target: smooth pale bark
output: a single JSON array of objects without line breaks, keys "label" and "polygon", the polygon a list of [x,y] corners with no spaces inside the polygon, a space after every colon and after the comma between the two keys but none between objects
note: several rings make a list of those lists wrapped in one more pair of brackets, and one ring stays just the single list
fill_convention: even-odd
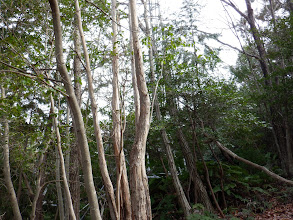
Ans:
[{"label": "smooth pale bark", "polygon": [[136,11],[136,0],[130,0],[131,22],[132,26],[131,33],[132,31],[133,48],[135,64],[135,69],[137,86],[139,98],[139,106],[140,108],[138,118],[134,143],[132,147],[130,158],[130,185],[131,191],[132,213],[134,219],[152,219],[150,198],[149,194],[148,181],[146,173],[145,162],[146,145],[147,137],[149,131],[150,119],[150,101],[144,74],[143,65],[142,54],[138,34],[138,21]]},{"label": "smooth pale bark", "polygon": [[[69,187],[66,174],[64,158],[62,151],[61,142],[61,138],[58,125],[57,119],[54,115],[55,111],[54,106],[54,102],[52,94],[50,94],[51,106],[51,110],[53,114],[53,123],[56,136],[57,144],[57,149],[59,160],[64,188],[66,200],[66,205],[69,209],[69,216],[70,216],[72,220],[76,220],[75,214],[73,208],[71,196],[69,189]],[[63,218],[61,219],[64,219],[64,215]]]},{"label": "smooth pale bark", "polygon": [[55,167],[55,171],[56,187],[57,194],[58,208],[59,218],[60,220],[64,219],[65,213],[64,208],[64,204],[62,190],[61,184],[60,165],[60,157],[58,153],[58,149],[56,145],[55,147],[56,157]]},{"label": "smooth pale bark", "polygon": [[[276,174],[269,170],[265,167],[254,163],[241,157],[237,155],[233,152],[224,146],[218,141],[215,141],[216,145],[222,150],[227,153],[227,154],[233,158],[238,160],[246,164],[264,172],[268,175],[277,180],[284,183],[291,185],[293,185],[293,181],[286,179]],[[206,136],[208,137],[207,134]]]},{"label": "smooth pale bark", "polygon": [[[69,175],[70,181],[70,190],[71,192],[73,205],[76,217],[77,220],[81,219],[80,218],[80,181],[80,159],[81,155],[80,150],[78,144],[75,139],[71,146],[70,153],[70,163],[71,165],[69,170],[70,176]],[[77,22],[76,14],[75,13],[74,22],[74,31],[73,36],[74,48],[75,52],[73,64],[74,86],[75,95],[76,95],[79,106],[81,106],[81,82],[81,46],[80,37]],[[75,134],[76,130],[73,121],[73,128]]]},{"label": "smooth pale bark", "polygon": [[[172,151],[169,139],[165,128],[160,129],[160,130],[163,141],[165,147],[167,159],[173,182],[176,193],[177,196],[185,217],[186,218],[190,215],[191,207],[187,199],[182,186],[179,179],[177,170]],[[149,20],[147,14],[148,11],[146,1],[142,0],[141,0],[144,6],[144,16],[146,27],[146,34],[151,44],[149,47],[149,57],[150,67],[151,77],[151,81],[154,86],[153,87],[153,99],[155,109],[156,117],[158,121],[162,121],[162,118],[159,103],[156,94],[155,78],[154,67],[153,58],[152,45],[153,43],[151,39],[152,39]]]},{"label": "smooth pale bark", "polygon": [[74,124],[76,128],[76,135],[77,141],[81,151],[82,167],[84,175],[85,188],[87,193],[89,204],[90,206],[91,218],[96,220],[100,220],[101,218],[98,201],[94,184],[91,161],[88,145],[84,124],[80,108],[76,97],[74,91],[71,80],[66,68],[63,56],[62,35],[60,16],[60,13],[57,0],[49,0],[50,5],[52,13],[54,30],[55,38],[55,51],[57,63],[57,68],[62,78],[62,81],[65,87],[68,98],[67,98],[73,118]]},{"label": "smooth pale bark", "polygon": [[[17,199],[12,180],[11,179],[10,167],[9,156],[9,125],[8,121],[6,117],[4,117],[3,121],[4,121],[3,125],[4,129],[4,136],[3,155],[3,166],[4,178],[7,190],[12,207],[13,213],[15,220],[21,220],[22,218]],[[1,86],[1,96],[4,100],[6,97],[5,90],[3,86]]]},{"label": "smooth pale bark", "polygon": [[120,109],[119,88],[118,82],[119,70],[118,42],[117,36],[118,32],[117,29],[117,25],[116,0],[112,0],[112,11],[111,9],[112,25],[113,34],[112,41],[113,46],[112,69],[113,74],[112,85],[113,90],[112,101],[112,114],[113,128],[112,135],[114,152],[116,160],[117,174],[116,199],[117,208],[118,214],[118,219],[124,219],[131,220],[131,202],[129,186],[126,167],[125,158],[123,147],[123,142],[122,135],[123,135]]},{"label": "smooth pale bark", "polygon": [[[66,177],[68,181],[69,182],[70,182],[70,177],[69,179],[70,172],[69,174],[70,166],[70,133],[70,129],[68,125],[66,128],[66,145],[67,149],[65,153],[65,165]],[[67,103],[66,121],[66,124],[69,125],[69,116],[70,112],[69,111],[69,107]],[[68,220],[69,218],[69,207],[65,206],[65,220]],[[71,195],[72,203],[74,211],[75,213],[74,204],[73,206],[72,192]],[[69,183],[69,188],[70,188],[70,184]],[[64,202],[67,203],[67,202],[68,201]],[[75,215],[76,217],[76,214]],[[77,220],[77,217],[76,218]]]},{"label": "smooth pale bark", "polygon": [[98,109],[94,95],[94,92],[92,76],[90,66],[89,56],[87,50],[85,38],[83,32],[82,24],[81,19],[81,14],[78,0],[75,0],[76,15],[79,32],[81,39],[81,41],[83,48],[85,60],[88,85],[89,97],[90,97],[94,128],[95,132],[95,136],[97,143],[99,162],[101,172],[104,184],[111,216],[112,219],[118,219],[118,213],[115,201],[114,191],[113,187],[108,171],[105,156],[102,138],[98,117]]},{"label": "smooth pale bark", "polygon": [[[133,41],[132,32],[130,32],[130,53],[131,63],[132,81],[133,93],[134,97],[135,113],[135,128],[138,128],[139,116],[140,111],[139,98],[139,93],[137,85],[136,73],[135,66],[134,52],[133,47]],[[131,31],[132,29],[131,19],[129,17],[129,25]],[[131,16],[131,10],[129,13],[129,16]]]}]

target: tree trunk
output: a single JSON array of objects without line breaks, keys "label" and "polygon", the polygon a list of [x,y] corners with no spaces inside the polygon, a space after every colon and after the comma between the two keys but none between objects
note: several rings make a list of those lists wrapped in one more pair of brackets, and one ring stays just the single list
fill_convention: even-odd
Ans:
[{"label": "tree trunk", "polygon": [[65,214],[64,213],[64,203],[63,199],[61,183],[60,170],[60,157],[58,153],[58,148],[56,145],[55,149],[56,155],[55,170],[56,188],[57,194],[58,208],[59,218],[60,220],[64,219]]},{"label": "tree trunk", "polygon": [[292,177],[293,175],[293,163],[292,146],[291,133],[288,120],[287,118],[285,119],[284,120],[285,134],[286,144],[286,148],[287,156],[286,154],[287,160],[288,173],[289,177]]},{"label": "tree trunk", "polygon": [[71,80],[67,71],[63,57],[62,34],[60,17],[60,13],[57,0],[49,0],[50,5],[52,13],[54,30],[55,38],[55,49],[57,64],[57,69],[61,75],[64,86],[68,95],[67,99],[70,106],[71,111],[73,120],[76,127],[76,131],[77,141],[81,151],[82,167],[84,175],[85,185],[86,190],[89,201],[91,213],[91,218],[99,220],[101,219],[98,201],[94,184],[93,176],[92,171],[91,160],[88,145],[84,124],[80,108],[72,86]]},{"label": "tree trunk", "polygon": [[[169,92],[167,95],[168,95],[168,100],[170,111],[169,109],[170,114],[174,119],[176,124],[175,124],[177,131],[178,138],[181,144],[180,145],[184,158],[185,159],[187,164],[187,168],[194,184],[198,201],[202,203],[208,211],[213,212],[214,210],[207,192],[201,179],[197,171],[196,166],[196,161],[194,156],[193,158],[193,152],[192,154],[191,149],[180,126],[180,122],[178,118],[178,112],[175,98],[173,94]],[[166,74],[164,76],[167,83],[170,83],[171,81],[170,77]]]},{"label": "tree trunk", "polygon": [[126,167],[125,158],[123,147],[123,143],[122,138],[123,132],[121,120],[119,92],[118,78],[119,72],[119,62],[117,38],[117,25],[116,0],[112,0],[112,24],[113,36],[112,40],[113,48],[112,69],[113,73],[112,85],[113,89],[112,104],[112,112],[113,128],[112,135],[114,152],[116,160],[117,174],[116,199],[117,208],[118,214],[118,219],[124,219],[131,220],[131,203],[129,186]]},{"label": "tree trunk", "polygon": [[[69,171],[70,175],[69,174],[70,182],[70,189],[72,197],[72,201],[75,214],[77,220],[81,219],[80,218],[80,164],[81,154],[79,146],[77,140],[74,140],[74,142],[71,146],[70,153],[70,167]],[[78,104],[81,106],[81,82],[80,84],[81,78],[81,45],[80,38],[77,21],[77,16],[75,13],[74,22],[74,35],[73,37],[75,53],[73,64],[74,82],[74,89]],[[73,130],[76,135],[76,130],[73,122]]]},{"label": "tree trunk", "polygon": [[[70,216],[72,220],[76,220],[75,214],[73,208],[71,196],[69,189],[69,187],[66,174],[64,158],[63,156],[61,144],[61,138],[58,126],[57,118],[54,116],[55,112],[54,106],[54,102],[52,94],[50,94],[51,104],[51,111],[53,115],[53,123],[56,136],[57,144],[57,154],[58,152],[57,160],[59,159],[60,166],[61,170],[62,179],[63,181],[65,194],[66,200],[66,207],[70,208],[69,209],[69,216]],[[64,210],[62,206],[61,205],[61,210],[60,208],[58,209],[64,212]],[[60,214],[60,216],[61,220],[64,219],[64,214],[63,212],[63,217],[62,219]],[[59,164],[58,167],[55,168],[58,170],[59,170]],[[58,200],[60,199],[59,196],[60,196],[58,193]],[[62,197],[62,191],[61,193],[61,199]],[[60,190],[61,192],[61,188],[60,186]]]},{"label": "tree trunk", "polygon": [[181,128],[177,128],[178,137],[181,143],[181,148],[185,159],[187,164],[187,168],[192,179],[194,183],[196,191],[196,195],[198,196],[198,202],[202,203],[209,212],[213,212],[214,210],[207,192],[201,179],[197,171],[195,158],[194,158],[189,145],[185,137]]},{"label": "tree trunk", "polygon": [[150,110],[150,101],[144,74],[143,65],[142,54],[139,42],[138,31],[138,21],[136,13],[136,0],[130,0],[130,5],[132,29],[133,45],[135,64],[136,79],[139,98],[139,103],[140,109],[136,128],[134,144],[133,144],[130,157],[130,177],[131,197],[133,217],[135,220],[146,219],[152,219],[150,198],[149,194],[148,181],[146,173],[145,164],[146,143],[149,130]]},{"label": "tree trunk", "polygon": [[30,216],[31,220],[39,220],[44,219],[40,216],[42,216],[43,195],[42,194],[43,190],[44,190],[42,186],[44,184],[45,180],[45,173],[44,164],[46,160],[46,156],[47,150],[51,141],[51,136],[45,144],[45,149],[42,153],[39,160],[37,167],[37,170],[39,170],[38,175],[36,182],[36,184],[33,201],[32,204],[32,211]]},{"label": "tree trunk", "polygon": [[105,156],[102,138],[98,117],[98,109],[94,95],[94,91],[92,78],[90,66],[89,56],[87,50],[85,39],[83,32],[81,18],[81,14],[78,0],[75,0],[75,5],[79,32],[81,39],[81,41],[83,48],[85,60],[88,85],[89,96],[90,98],[93,117],[94,128],[95,132],[95,136],[97,143],[99,162],[101,172],[104,184],[111,216],[112,220],[118,219],[118,213],[115,201],[114,191],[113,187],[108,171]]},{"label": "tree trunk", "polygon": [[[167,159],[173,182],[176,193],[177,196],[185,217],[186,218],[190,215],[191,207],[187,199],[182,186],[179,179],[177,170],[169,140],[167,133],[165,128],[163,128],[160,130],[163,141],[165,147]],[[142,0],[141,0],[144,6],[144,16],[146,27],[146,34],[148,38],[151,42],[150,41],[149,52],[149,58],[150,66],[151,78],[151,82],[154,86],[153,87],[153,99],[156,115],[157,120],[161,122],[162,118],[159,103],[156,94],[155,78],[154,67],[153,58],[152,45],[153,43],[151,39],[152,39],[149,20],[147,15],[148,11],[146,1]]]},{"label": "tree trunk", "polygon": [[[10,201],[12,206],[14,218],[17,220],[21,220],[22,218],[19,207],[16,195],[11,177],[10,169],[9,154],[9,126],[8,121],[6,117],[5,116],[3,121],[4,121],[3,125],[4,129],[4,136],[3,155],[3,166],[4,178]],[[1,95],[4,100],[6,98],[4,86],[1,86]]]},{"label": "tree trunk", "polygon": [[[284,183],[291,185],[293,185],[293,181],[286,179],[272,172],[265,167],[254,163],[241,157],[240,157],[230,150],[222,145],[219,141],[215,141],[216,145],[222,150],[227,153],[227,154],[233,158],[238,160],[246,164],[264,172],[268,175],[277,180]],[[208,137],[207,134],[206,136]]]}]

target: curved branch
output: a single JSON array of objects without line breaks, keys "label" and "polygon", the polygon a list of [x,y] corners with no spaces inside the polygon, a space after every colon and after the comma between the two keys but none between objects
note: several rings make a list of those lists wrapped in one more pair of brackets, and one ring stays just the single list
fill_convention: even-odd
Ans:
[{"label": "curved branch", "polygon": [[221,144],[219,141],[215,140],[216,145],[222,150],[227,153],[227,154],[235,159],[236,159],[248,165],[264,172],[271,177],[281,182],[291,185],[293,185],[293,181],[286,179],[276,174],[269,170],[265,167],[252,162],[241,157],[236,154]]}]

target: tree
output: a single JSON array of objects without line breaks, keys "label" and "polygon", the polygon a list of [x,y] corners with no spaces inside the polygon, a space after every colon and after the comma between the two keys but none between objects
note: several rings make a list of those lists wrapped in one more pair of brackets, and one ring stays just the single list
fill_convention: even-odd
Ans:
[{"label": "tree", "polygon": [[112,69],[113,74],[112,85],[113,90],[112,101],[112,113],[113,129],[112,133],[113,139],[113,145],[116,162],[117,173],[116,198],[117,209],[118,215],[118,219],[131,219],[131,203],[129,187],[125,157],[123,146],[123,131],[125,128],[125,124],[122,122],[120,98],[118,81],[119,73],[119,68],[118,41],[117,36],[118,32],[117,29],[117,25],[116,0],[112,0],[112,8],[111,12],[112,20],[112,27],[113,35],[112,42],[113,46]]},{"label": "tree", "polygon": [[91,214],[92,218],[97,219],[101,219],[98,202],[94,185],[91,163],[90,155],[89,154],[87,138],[86,137],[84,123],[82,118],[81,111],[79,106],[73,89],[71,84],[71,80],[68,74],[63,58],[62,35],[60,16],[60,10],[59,12],[58,2],[55,0],[49,0],[52,12],[54,30],[55,38],[55,51],[57,63],[57,68],[60,74],[68,96],[68,101],[72,114],[75,126],[77,127],[76,131],[77,139],[79,145],[81,149],[82,161],[82,168],[84,173],[85,183],[87,193],[89,200],[91,210]]},{"label": "tree", "polygon": [[[280,72],[286,72],[287,64],[283,58],[283,54],[276,51],[281,49],[274,39],[278,39],[280,35],[279,33],[285,33],[284,29],[279,32],[276,32],[276,24],[280,18],[275,16],[275,11],[278,7],[274,7],[273,1],[270,1],[268,7],[270,8],[269,13],[269,21],[264,21],[265,15],[267,10],[263,10],[261,15],[259,17],[265,22],[271,22],[268,26],[272,25],[272,29],[265,34],[257,27],[254,12],[250,1],[246,0],[247,13],[240,11],[235,4],[230,1],[222,0],[222,1],[231,7],[240,14],[243,19],[248,23],[249,27],[248,31],[252,34],[253,40],[253,44],[248,48],[252,50],[256,49],[257,53],[256,57],[259,64],[260,70],[263,76],[264,83],[260,84],[261,88],[260,93],[261,98],[260,102],[264,109],[264,113],[266,120],[268,120],[272,127],[273,141],[281,159],[284,171],[289,177],[292,176],[293,162],[293,156],[292,151],[293,147],[292,140],[290,133],[292,126],[288,119],[291,118],[291,113],[288,109],[290,101],[286,98],[288,94],[285,88],[287,88],[286,83],[292,81],[285,76]],[[272,54],[278,53],[278,58]],[[248,60],[250,64],[250,68],[253,61]],[[265,42],[272,42],[270,44]]]},{"label": "tree", "polygon": [[[22,218],[15,192],[13,184],[11,177],[10,169],[9,156],[9,125],[6,116],[4,116],[4,120],[3,124],[4,130],[4,137],[3,150],[4,164],[3,168],[4,172],[4,176],[6,185],[10,200],[13,210],[14,218],[18,220],[21,220]],[[1,87],[1,95],[2,99],[5,99],[6,95],[5,93],[5,89],[2,85]]]},{"label": "tree", "polygon": [[147,136],[149,131],[150,109],[150,101],[144,73],[142,55],[141,49],[138,36],[138,21],[136,13],[136,0],[129,0],[130,7],[131,23],[132,39],[134,56],[135,64],[135,71],[138,94],[139,99],[139,103],[135,103],[135,105],[139,106],[139,112],[136,112],[136,116],[138,116],[137,121],[135,132],[135,139],[132,148],[130,156],[130,184],[131,194],[132,210],[134,219],[151,219],[152,217],[147,175],[146,176],[145,160],[146,146]]}]

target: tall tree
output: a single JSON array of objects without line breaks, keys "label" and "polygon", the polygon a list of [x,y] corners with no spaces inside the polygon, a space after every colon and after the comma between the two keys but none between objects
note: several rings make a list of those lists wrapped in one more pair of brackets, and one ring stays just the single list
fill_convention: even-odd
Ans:
[{"label": "tall tree", "polygon": [[88,85],[89,95],[91,103],[91,106],[93,117],[94,128],[96,141],[98,146],[99,158],[99,163],[102,176],[106,191],[107,198],[110,210],[111,218],[114,219],[119,219],[117,207],[115,202],[114,189],[109,174],[106,161],[105,156],[101,131],[98,118],[98,109],[94,95],[94,91],[91,71],[90,62],[85,39],[83,32],[80,9],[78,0],[75,0],[75,6],[77,14],[77,19],[79,32],[83,48],[86,66],[87,79]]},{"label": "tall tree", "polygon": [[[53,121],[54,129],[56,134],[57,148],[58,158],[60,162],[59,162],[58,166],[60,166],[61,170],[62,179],[63,181],[66,201],[66,205],[69,209],[69,216],[70,216],[72,220],[76,220],[76,217],[73,208],[71,196],[69,189],[69,186],[66,174],[65,166],[65,162],[61,146],[61,138],[59,130],[57,118],[54,115],[53,117]],[[54,102],[52,94],[50,95],[51,105],[51,109],[53,115],[55,113]],[[60,167],[56,168],[59,169],[59,168]],[[63,209],[63,207],[60,208]]]},{"label": "tall tree", "polygon": [[123,130],[124,125],[122,124],[120,103],[119,84],[118,85],[119,71],[118,39],[117,37],[118,33],[117,28],[117,8],[116,0],[112,0],[112,11],[111,9],[113,37],[112,40],[113,47],[112,70],[113,74],[112,85],[113,90],[112,101],[112,110],[113,132],[112,136],[113,142],[113,146],[116,160],[117,174],[116,197],[118,216],[119,219],[131,219],[131,203],[129,185],[126,166],[125,157],[123,146]]},{"label": "tall tree", "polygon": [[57,0],[49,0],[50,5],[52,13],[53,22],[55,38],[55,51],[57,63],[57,68],[60,74],[67,93],[68,95],[67,99],[70,106],[71,111],[76,128],[77,141],[81,149],[82,163],[82,167],[84,175],[85,182],[85,186],[87,193],[89,201],[91,213],[91,217],[94,219],[101,219],[100,211],[99,210],[99,206],[93,179],[91,160],[89,152],[87,139],[83,120],[80,108],[72,86],[71,80],[68,73],[64,62],[63,55],[63,49],[61,24],[59,7]]},{"label": "tall tree", "polygon": [[[264,106],[265,111],[263,113],[269,121],[271,123],[275,146],[282,161],[284,172],[289,176],[293,176],[293,147],[291,131],[292,126],[288,119],[292,113],[290,113],[288,104],[290,101],[286,98],[281,98],[280,93],[276,93],[276,88],[282,88],[284,84],[290,81],[279,72],[278,69],[283,69],[286,73],[286,66],[283,59],[281,62],[277,61],[278,65],[277,69],[275,66],[276,60],[272,60],[272,53],[268,51],[276,51],[276,45],[270,45],[265,43],[266,41],[277,42],[272,39],[277,39],[280,37],[276,33],[271,39],[268,39],[257,26],[255,13],[252,7],[251,1],[245,0],[247,11],[246,13],[242,12],[231,0],[220,0],[234,9],[249,25],[249,31],[252,35],[253,41],[253,45],[255,46],[257,53],[256,57],[265,83],[262,85],[262,99],[260,104]],[[275,14],[271,13],[271,19],[272,23],[276,28],[276,19]],[[273,3],[271,0],[270,7],[272,12],[273,8]],[[281,53],[278,59],[282,60],[283,55]],[[282,83],[280,83],[280,79],[282,79]],[[277,30],[274,27],[273,30]],[[276,103],[275,100],[279,100]]]},{"label": "tall tree", "polygon": [[[10,201],[13,209],[14,218],[17,220],[21,220],[22,218],[17,199],[11,176],[9,157],[9,125],[8,121],[7,116],[4,116],[4,121],[3,125],[4,129],[4,142],[2,148],[3,146],[3,154],[4,166],[3,164],[4,178],[5,182],[9,196]],[[2,85],[1,88],[1,95],[2,99],[5,99],[6,95],[5,93],[5,89]]]},{"label": "tall tree", "polygon": [[[178,175],[178,173],[173,155],[172,150],[170,143],[171,143],[169,139],[165,128],[164,127],[160,129],[160,130],[163,142],[166,150],[166,154],[169,166],[170,172],[172,177],[175,190],[180,204],[186,218],[190,215],[191,207],[188,201],[180,181]],[[153,52],[153,38],[151,35],[150,22],[148,16],[148,12],[147,3],[145,0],[141,0],[144,6],[144,11],[145,27],[146,33],[149,43],[149,58],[150,68],[151,82],[153,85],[153,98],[154,108],[156,115],[156,119],[159,121],[163,121],[162,117],[158,99],[157,97],[156,90],[155,72]]]},{"label": "tall tree", "polygon": [[[70,152],[68,153],[70,157],[70,166],[69,170],[70,188],[72,199],[74,209],[77,220],[79,220],[80,216],[80,196],[81,192],[80,185],[80,151],[77,140],[75,139],[70,148]],[[79,105],[80,107],[82,102],[82,98],[81,77],[82,77],[81,70],[81,47],[80,36],[78,28],[77,19],[77,13],[75,13],[74,20],[74,26],[73,37],[75,54],[73,60],[73,64],[74,86],[75,94]],[[75,133],[76,133],[74,125],[73,127]]]},{"label": "tall tree", "polygon": [[136,0],[129,0],[130,7],[131,27],[135,65],[135,73],[139,99],[139,103],[135,103],[139,106],[139,111],[136,115],[138,116],[135,132],[135,139],[132,148],[130,156],[130,186],[131,192],[132,212],[134,219],[152,219],[150,197],[149,195],[148,180],[146,172],[145,163],[146,143],[149,130],[150,122],[150,101],[144,73],[142,53],[139,40],[138,33],[138,20],[136,12]]}]

